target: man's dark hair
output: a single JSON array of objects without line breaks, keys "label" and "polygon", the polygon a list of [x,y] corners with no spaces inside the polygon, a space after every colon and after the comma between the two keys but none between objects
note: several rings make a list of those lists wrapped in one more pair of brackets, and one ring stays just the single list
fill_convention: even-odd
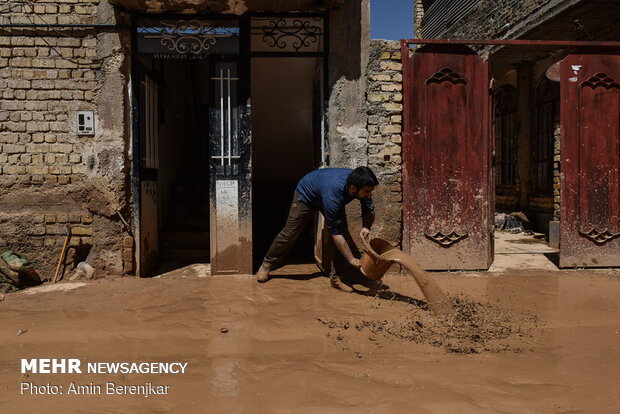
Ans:
[{"label": "man's dark hair", "polygon": [[375,175],[371,169],[365,166],[361,166],[354,169],[349,175],[346,182],[347,188],[352,185],[358,190],[359,190],[366,186],[373,187],[377,186],[379,183]]}]

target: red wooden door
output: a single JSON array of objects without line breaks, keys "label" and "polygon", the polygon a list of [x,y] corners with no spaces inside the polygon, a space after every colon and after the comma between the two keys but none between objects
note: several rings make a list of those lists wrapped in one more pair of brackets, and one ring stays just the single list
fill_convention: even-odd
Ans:
[{"label": "red wooden door", "polygon": [[561,64],[561,197],[560,214],[561,218],[560,267],[581,267],[620,266],[620,188],[620,56],[616,54],[574,54],[566,57]]},{"label": "red wooden door", "polygon": [[403,57],[405,93],[403,156],[404,154],[403,189],[404,248],[426,269],[487,269],[493,261],[493,230],[490,213],[493,194],[490,184],[489,136],[488,117],[488,63],[466,46],[425,46],[408,57]]}]

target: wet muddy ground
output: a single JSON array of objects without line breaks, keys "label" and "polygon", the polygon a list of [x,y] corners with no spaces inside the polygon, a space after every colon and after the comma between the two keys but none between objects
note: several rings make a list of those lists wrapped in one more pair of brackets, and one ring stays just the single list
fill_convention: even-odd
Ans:
[{"label": "wet muddy ground", "polygon": [[[360,294],[344,294],[329,287],[328,280],[306,266],[289,266],[282,269],[265,285],[243,276],[205,277],[205,272],[185,269],[160,278],[99,280],[58,290],[9,294],[0,304],[0,404],[2,412],[129,413],[485,413],[614,413],[620,411],[620,272],[611,270],[592,271],[476,273],[432,273],[433,277],[457,307],[455,315],[437,318],[424,309],[423,297],[412,277],[389,275],[384,279],[386,288],[377,294],[359,285]],[[21,375],[19,358],[80,358],[82,362],[187,361],[186,374],[37,374]],[[169,385],[168,395],[19,395],[22,381],[40,384],[140,384],[147,383]]]}]

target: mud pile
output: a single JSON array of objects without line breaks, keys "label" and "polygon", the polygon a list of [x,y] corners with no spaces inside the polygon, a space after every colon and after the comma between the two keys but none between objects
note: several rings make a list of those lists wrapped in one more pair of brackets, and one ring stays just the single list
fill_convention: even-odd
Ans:
[{"label": "mud pile", "polygon": [[338,320],[323,318],[317,318],[327,329],[326,336],[334,339],[334,343],[343,344],[343,349],[347,347],[346,343],[359,343],[361,337],[366,336],[368,340],[381,347],[381,340],[396,341],[404,343],[426,344],[443,348],[446,352],[472,354],[487,352],[509,352],[518,353],[532,350],[531,341],[538,324],[536,315],[497,304],[476,301],[465,295],[459,295],[449,298],[454,308],[453,312],[444,316],[435,316],[427,310],[425,304],[409,304],[400,317],[388,319],[380,317],[382,305],[378,298],[368,314],[369,318],[355,320],[349,319]]}]

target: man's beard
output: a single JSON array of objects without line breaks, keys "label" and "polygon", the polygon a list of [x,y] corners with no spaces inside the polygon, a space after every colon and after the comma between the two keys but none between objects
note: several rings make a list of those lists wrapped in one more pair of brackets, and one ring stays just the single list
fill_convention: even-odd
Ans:
[{"label": "man's beard", "polygon": [[352,195],[355,199],[364,200],[368,200],[372,198],[370,196],[366,197],[363,198],[359,197],[359,190],[357,190]]}]

